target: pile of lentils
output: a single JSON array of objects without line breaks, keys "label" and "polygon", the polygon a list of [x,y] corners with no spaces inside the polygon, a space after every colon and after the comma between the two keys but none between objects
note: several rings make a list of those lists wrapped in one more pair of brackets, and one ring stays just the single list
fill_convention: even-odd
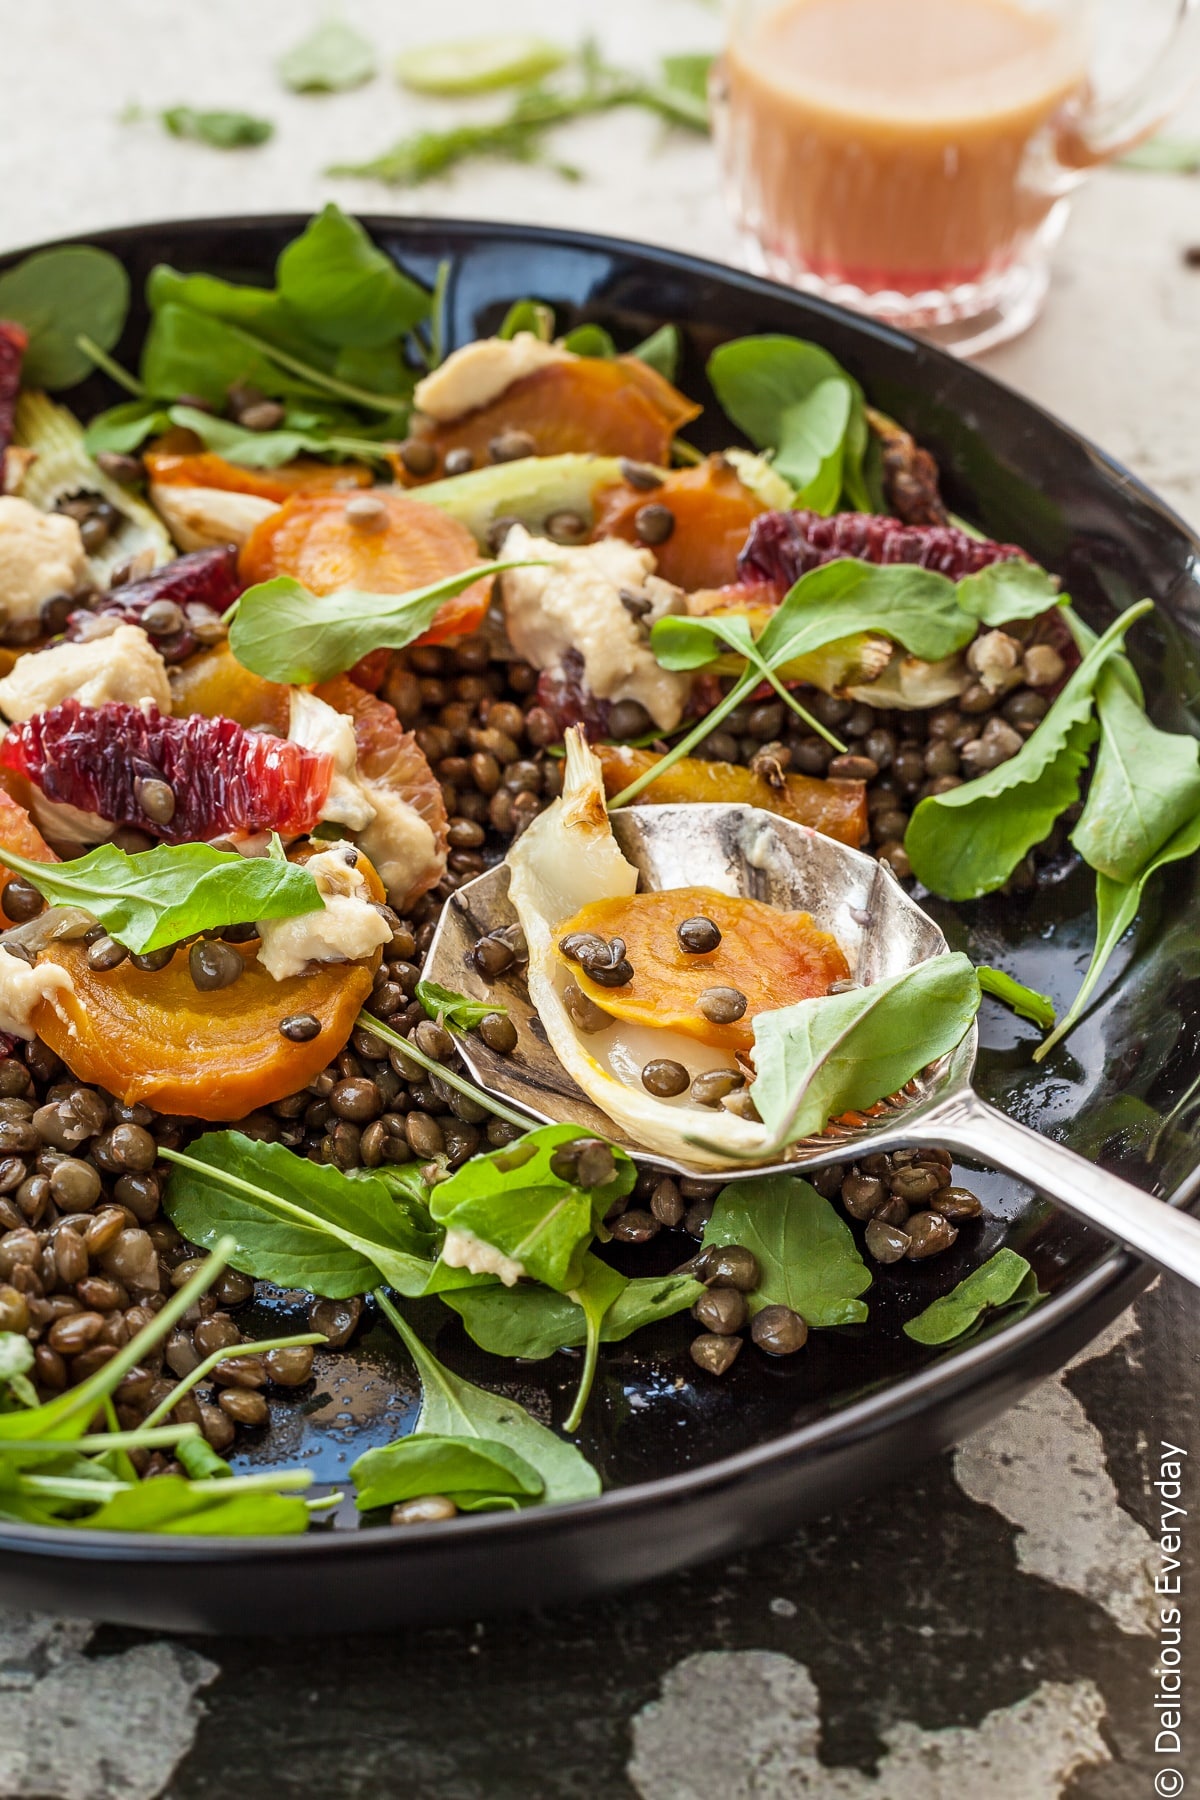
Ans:
[{"label": "pile of lentils", "polygon": [[[182,1239],[160,1209],[168,1170],[158,1151],[182,1146],[207,1127],[132,1104],[76,1080],[47,1046],[36,1039],[0,1061],[0,1329],[25,1333],[34,1345],[36,1385],[45,1397],[83,1380],[115,1354],[199,1265],[200,1253]],[[384,692],[416,737],[441,783],[450,821],[447,875],[394,925],[367,1009],[437,1062],[453,1063],[452,1037],[426,1016],[414,993],[442,905],[452,890],[494,864],[562,786],[559,724],[536,700],[538,673],[524,662],[494,660],[482,635],[449,647],[414,647],[396,658]],[[977,682],[957,702],[926,713],[887,713],[813,692],[805,704],[849,746],[839,755],[773,699],[740,707],[706,740],[701,755],[771,770],[862,779],[868,784],[871,847],[907,875],[901,840],[912,805],[1012,755],[1047,710],[1043,692],[1025,684],[996,695]],[[361,1027],[340,1054],[308,1086],[239,1122],[243,1132],[343,1169],[415,1162],[436,1180],[476,1153],[511,1142],[517,1131]],[[238,1431],[268,1428],[272,1398],[311,1380],[314,1354],[308,1347],[256,1355],[236,1319],[255,1291],[250,1278],[228,1270],[116,1392],[119,1422],[132,1429],[210,1352],[247,1341],[247,1353],[219,1365],[209,1382],[181,1399],[173,1418],[197,1423],[217,1451],[228,1451]],[[791,1354],[804,1342],[804,1322],[785,1308],[766,1308],[748,1321],[745,1297],[758,1280],[751,1253],[739,1245],[695,1250],[721,1184],[640,1170],[632,1196],[618,1203],[608,1223],[617,1242],[641,1245],[666,1230],[692,1241],[691,1267],[707,1287],[696,1308],[695,1362],[713,1374],[732,1366],[746,1331],[771,1355]],[[976,1196],[956,1184],[945,1152],[899,1152],[821,1171],[814,1184],[865,1226],[865,1251],[881,1263],[938,1255],[981,1210]],[[312,1300],[310,1324],[337,1348],[350,1341],[364,1312],[362,1300]],[[477,965],[496,976],[522,957],[519,932],[491,938]],[[517,1041],[510,1019],[496,1012],[478,1028],[494,1051],[510,1053]],[[616,731],[635,738],[650,724],[633,702],[613,708]],[[24,919],[37,899],[13,881],[0,898]],[[1040,878],[1040,862],[1030,858],[1013,883],[1028,888]],[[174,1466],[157,1454],[139,1459],[149,1473]]]}]

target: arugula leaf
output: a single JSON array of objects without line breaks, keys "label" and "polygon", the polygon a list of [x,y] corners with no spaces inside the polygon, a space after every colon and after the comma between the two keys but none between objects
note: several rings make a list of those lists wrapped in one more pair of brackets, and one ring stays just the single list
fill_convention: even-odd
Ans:
[{"label": "arugula leaf", "polygon": [[1009,1306],[1026,1298],[1022,1291],[1032,1273],[1030,1263],[1011,1249],[1003,1248],[965,1278],[949,1293],[935,1300],[919,1314],[902,1325],[903,1333],[916,1342],[928,1345],[940,1345],[960,1337],[976,1325],[985,1312]]},{"label": "arugula leaf", "polygon": [[515,33],[428,44],[405,51],[394,62],[397,81],[416,92],[445,97],[466,96],[537,81],[562,67],[568,59],[567,51],[533,34]]},{"label": "arugula leaf", "polygon": [[529,298],[512,303],[495,335],[502,340],[510,340],[520,332],[527,332],[547,344],[553,339],[555,319],[554,308]]},{"label": "arugula leaf", "polygon": [[616,356],[616,346],[609,332],[596,323],[583,323],[568,331],[561,340],[563,347],[575,355],[609,361]]},{"label": "arugula leaf", "polygon": [[901,564],[879,566],[844,558],[812,570],[797,581],[774,612],[756,641],[751,638],[749,623],[743,615],[668,616],[655,623],[650,640],[657,660],[668,669],[698,668],[713,659],[718,640],[759,659],[759,664],[773,671],[855,633],[881,631],[921,658],[936,661],[964,647],[975,636],[976,624],[957,604],[954,584],[936,572]]},{"label": "arugula leaf", "polygon": [[502,1441],[419,1432],[367,1451],[352,1464],[351,1477],[356,1487],[356,1505],[361,1512],[433,1494],[444,1495],[454,1500],[461,1512],[513,1508],[543,1496],[546,1484],[536,1468]]},{"label": "arugula leaf", "polygon": [[473,1029],[485,1018],[497,1013],[506,1014],[508,1010],[501,1004],[480,1002],[423,978],[417,983],[415,994],[429,1016],[436,1021],[444,1020],[463,1030]]},{"label": "arugula leaf", "polygon": [[1015,559],[993,564],[979,572],[961,579],[956,586],[957,603],[984,626],[995,628],[1015,620],[1037,618],[1065,601],[1052,577],[1038,565]]},{"label": "arugula leaf", "polygon": [[902,1088],[920,1070],[955,1047],[968,1031],[981,1002],[978,978],[967,956],[948,952],[874,984],[759,1014],[754,1024],[755,1104],[776,1146],[822,1131],[830,1119],[850,1110],[862,1110]]},{"label": "arugula leaf", "polygon": [[164,845],[131,854],[105,844],[76,860],[57,863],[34,862],[0,845],[0,863],[29,881],[50,903],[80,907],[104,925],[110,936],[136,954],[158,949],[208,929],[323,910],[324,902],[314,879],[303,866],[286,861],[276,836],[272,856],[248,858],[199,843]]},{"label": "arugula leaf", "polygon": [[858,1252],[851,1230],[839,1213],[805,1180],[784,1173],[739,1181],[722,1188],[703,1236],[704,1246],[740,1244],[752,1250],[760,1265],[760,1283],[748,1299],[752,1314],[774,1303],[788,1306],[814,1328],[860,1323],[868,1319],[868,1306],[858,1298],[871,1284],[873,1277]]},{"label": "arugula leaf", "polygon": [[385,1183],[371,1175],[350,1178],[332,1166],[314,1164],[279,1145],[252,1140],[233,1130],[203,1134],[184,1152],[163,1150],[173,1167],[163,1203],[170,1219],[191,1242],[208,1246],[223,1238],[233,1239],[232,1264],[255,1277],[332,1298],[343,1298],[368,1292],[383,1279],[402,1294],[422,1293],[431,1269],[434,1233],[418,1201],[399,1202]]},{"label": "arugula leaf", "polygon": [[664,377],[668,382],[675,383],[681,352],[681,342],[679,330],[674,324],[667,323],[659,327],[631,351],[632,355]]},{"label": "arugula leaf", "polygon": [[306,431],[286,424],[277,430],[256,432],[229,420],[182,405],[173,405],[165,415],[167,422],[194,431],[207,449],[242,467],[268,470],[283,466],[302,454],[381,460],[385,455],[387,444],[365,437],[356,437],[333,431]]},{"label": "arugula leaf", "polygon": [[0,276],[0,317],[23,325],[30,337],[21,368],[22,385],[55,391],[71,387],[91,374],[94,360],[76,342],[83,334],[105,351],[112,349],[121,335],[129,309],[131,284],[122,263],[109,252],[86,245],[34,252]]},{"label": "arugula leaf", "polygon": [[848,439],[856,483],[862,482],[862,457],[866,448],[865,415],[862,391],[835,359],[818,345],[779,334],[738,339],[718,347],[708,361],[708,376],[723,411],[760,449],[774,450],[774,467],[797,489],[797,503],[826,515],[835,511],[847,481]]},{"label": "arugula leaf", "polygon": [[677,53],[663,57],[661,67],[664,80],[673,89],[686,93],[707,112],[709,79],[715,59],[713,53]]},{"label": "arugula leaf", "polygon": [[390,257],[376,246],[359,223],[330,203],[280,255],[276,268],[277,289],[285,306],[319,344],[376,347],[391,343],[429,315],[430,293],[403,274]]},{"label": "arugula leaf", "polygon": [[[541,1360],[561,1348],[583,1346],[588,1333],[584,1309],[568,1296],[543,1287],[523,1284],[511,1289],[495,1283],[442,1292],[439,1297],[459,1314],[470,1337],[483,1350],[497,1356]],[[640,1329],[689,1309],[704,1291],[703,1285],[689,1274],[616,1279],[621,1283],[601,1321],[600,1342],[619,1342]],[[584,1280],[596,1280],[592,1264],[608,1268],[589,1251],[583,1258]]]},{"label": "arugula leaf", "polygon": [[219,149],[232,149],[259,145],[272,138],[275,128],[272,121],[242,111],[217,109],[208,110],[177,106],[162,111],[159,116],[163,125],[170,134],[178,138],[194,140]]},{"label": "arugula leaf", "polygon": [[1055,1023],[1055,1008],[1052,1000],[1047,996],[1029,988],[1005,972],[983,965],[976,965],[976,974],[982,991],[1000,1000],[1020,1016],[1029,1020],[1044,1030],[1049,1030]]},{"label": "arugula leaf", "polygon": [[374,49],[366,38],[343,19],[330,16],[278,60],[277,69],[282,83],[293,91],[302,93],[346,91],[364,84],[377,73],[378,63]]},{"label": "arugula leaf", "polygon": [[376,1292],[377,1302],[400,1336],[416,1365],[424,1393],[415,1431],[445,1437],[475,1439],[502,1443],[533,1467],[544,1481],[543,1501],[553,1504],[594,1497],[601,1489],[599,1475],[576,1448],[533,1419],[517,1402],[478,1388],[441,1365],[383,1291]]},{"label": "arugula leaf", "polygon": [[1132,881],[1177,830],[1200,811],[1200,745],[1194,737],[1163,732],[1154,726],[1111,664],[1102,671],[1094,691],[1101,735],[1095,771],[1083,813],[1070,841],[1093,869],[1119,884]]},{"label": "arugula leaf", "polygon": [[402,649],[429,628],[443,603],[478,583],[523,562],[483,562],[475,568],[403,594],[375,594],[347,588],[322,596],[313,595],[293,576],[278,576],[245,590],[238,603],[229,631],[229,647],[241,665],[270,680],[293,685],[317,684],[351,668],[371,650],[383,647]]},{"label": "arugula leaf", "polygon": [[127,454],[135,450],[146,438],[166,432],[171,423],[169,410],[159,401],[143,397],[120,403],[95,416],[87,425],[84,435],[84,448],[88,456],[94,458],[104,451]]},{"label": "arugula leaf", "polygon": [[1108,962],[1125,933],[1135,920],[1145,888],[1154,875],[1167,866],[1190,857],[1200,850],[1200,816],[1200,812],[1180,828],[1131,882],[1118,882],[1101,873],[1096,877],[1096,936],[1093,954],[1082,984],[1070,1008],[1053,1032],[1033,1053],[1035,1062],[1043,1060],[1056,1045],[1073,1030],[1085,1011]]},{"label": "arugula leaf", "polygon": [[300,1497],[271,1491],[231,1491],[219,1480],[192,1482],[179,1476],[165,1475],[124,1488],[92,1515],[72,1522],[88,1529],[223,1536],[291,1535],[307,1530],[310,1510]]},{"label": "arugula leaf", "polygon": [[429,1207],[434,1221],[448,1230],[467,1231],[520,1264],[531,1278],[560,1292],[572,1292],[582,1281],[582,1258],[599,1222],[616,1199],[630,1192],[635,1181],[635,1167],[624,1153],[614,1150],[616,1173],[612,1180],[595,1189],[583,1189],[555,1174],[550,1164],[558,1150],[588,1135],[575,1125],[555,1125],[530,1132],[514,1146],[473,1158],[432,1190]]},{"label": "arugula leaf", "polygon": [[1001,887],[1027,852],[1045,837],[1062,811],[1077,799],[1080,779],[1095,732],[1091,718],[1095,686],[1108,659],[1118,650],[1129,627],[1153,607],[1148,599],[1128,609],[1100,638],[1068,680],[1052,707],[1016,755],[985,775],[948,792],[921,800],[914,812],[904,841],[915,875],[931,891],[953,900],[972,899]]}]

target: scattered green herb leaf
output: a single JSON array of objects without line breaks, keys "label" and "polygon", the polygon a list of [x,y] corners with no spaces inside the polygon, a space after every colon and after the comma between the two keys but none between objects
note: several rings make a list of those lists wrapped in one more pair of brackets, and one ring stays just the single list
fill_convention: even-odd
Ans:
[{"label": "scattered green herb leaf", "polygon": [[312,595],[295,577],[279,576],[247,589],[238,602],[229,633],[229,647],[242,666],[275,682],[304,685],[322,682],[353,667],[370,650],[382,647],[401,649],[428,629],[442,604],[478,582],[522,563],[490,562],[406,594],[371,594],[348,588],[320,596]]},{"label": "scattered green herb leaf", "polygon": [[177,138],[188,139],[221,149],[233,149],[260,145],[273,137],[275,127],[272,121],[240,111],[220,109],[206,110],[177,105],[160,113],[161,122],[169,133]]},{"label": "scattered green herb leaf", "polygon": [[752,1250],[760,1265],[760,1284],[748,1299],[752,1313],[768,1305],[785,1305],[799,1314],[813,1329],[859,1323],[868,1318],[868,1306],[858,1298],[871,1284],[872,1277],[860,1255],[847,1222],[807,1181],[790,1175],[779,1174],[734,1182],[721,1190],[703,1238],[705,1246],[739,1244]]},{"label": "scattered green herb leaf", "polygon": [[0,276],[0,317],[22,324],[30,336],[21,369],[24,386],[55,391],[68,388],[85,379],[92,372],[93,360],[77,343],[84,334],[106,352],[120,339],[131,301],[129,280],[123,265],[111,252],[88,246],[71,246],[66,248],[34,252]]},{"label": "scattered green herb leaf", "polygon": [[0,862],[31,883],[50,903],[80,907],[104,925],[110,936],[137,955],[213,928],[322,910],[324,904],[314,879],[301,865],[287,862],[280,845],[276,856],[248,858],[197,842],[129,854],[106,844],[73,861],[54,863],[34,862],[0,846]]},{"label": "scattered green herb leaf", "polygon": [[372,45],[360,32],[339,17],[329,17],[279,59],[278,72],[283,85],[296,92],[335,92],[353,89],[369,81],[377,73],[378,61]]},{"label": "scattered green herb leaf", "polygon": [[1028,987],[1003,971],[984,965],[976,965],[976,972],[982,991],[1001,1001],[1020,1016],[1031,1021],[1047,1032],[1055,1023],[1055,1008],[1051,998]]},{"label": "scattered green herb leaf", "polygon": [[1032,1271],[1026,1259],[1010,1249],[1003,1248],[972,1272],[949,1293],[935,1300],[920,1314],[904,1323],[903,1332],[916,1342],[928,1345],[940,1345],[961,1337],[979,1322],[984,1313],[1011,1305],[1021,1297],[1021,1291]]},{"label": "scattered green herb leaf", "polygon": [[993,564],[976,574],[964,578],[956,584],[956,598],[960,607],[983,625],[993,629],[1013,621],[1038,617],[1062,602],[1063,598],[1054,579],[1038,565],[1014,559]]},{"label": "scattered green herb leaf", "polygon": [[506,114],[489,123],[460,125],[444,131],[425,130],[399,141],[379,156],[364,162],[334,165],[327,174],[377,180],[390,185],[413,186],[441,177],[468,162],[486,156],[549,166],[568,179],[578,179],[578,170],[553,158],[546,150],[546,138],[553,128],[572,120],[629,105],[649,110],[671,123],[707,133],[707,111],[686,88],[665,79],[653,83],[605,66],[590,47],[585,47],[575,67],[557,81],[543,80],[520,90]]},{"label": "scattered green herb leaf", "polygon": [[516,33],[424,45],[404,52],[395,61],[397,81],[416,92],[451,97],[470,95],[535,82],[561,68],[568,60],[568,52],[550,42],[529,34]]}]

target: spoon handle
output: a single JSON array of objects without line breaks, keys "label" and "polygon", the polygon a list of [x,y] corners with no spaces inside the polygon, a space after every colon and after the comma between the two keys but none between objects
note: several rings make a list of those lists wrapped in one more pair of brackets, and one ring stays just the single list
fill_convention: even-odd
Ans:
[{"label": "spoon handle", "polygon": [[1200,1220],[1108,1172],[1060,1144],[1016,1122],[969,1091],[954,1096],[927,1114],[915,1135],[928,1143],[952,1149],[999,1168],[1023,1181],[1160,1268],[1200,1287]]}]

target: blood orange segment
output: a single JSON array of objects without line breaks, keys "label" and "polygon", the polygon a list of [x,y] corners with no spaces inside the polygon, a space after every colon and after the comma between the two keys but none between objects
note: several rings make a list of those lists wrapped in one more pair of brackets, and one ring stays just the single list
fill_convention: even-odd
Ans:
[{"label": "blood orange segment", "polygon": [[11,440],[16,403],[20,382],[21,363],[29,340],[25,328],[14,322],[0,321],[0,492],[3,492],[3,481],[6,450]]},{"label": "blood orange segment", "polygon": [[[74,806],[112,823],[136,826],[168,842],[204,841],[224,834],[249,835],[270,830],[292,837],[310,832],[319,820],[332,780],[333,758],[269,735],[251,734],[230,718],[165,718],[156,710],[116,702],[90,709],[71,699],[12,728],[0,746],[0,766],[24,776],[54,802]],[[144,797],[161,816],[164,797],[160,789],[145,789],[146,781],[165,784],[174,798],[174,810],[166,820],[145,809]]]},{"label": "blood orange segment", "polygon": [[[572,976],[587,997],[613,1015],[629,1022],[676,1032],[735,1054],[752,1048],[754,1018],[762,1012],[826,994],[831,983],[849,976],[847,962],[834,936],[818,929],[808,913],[786,912],[759,901],[700,887],[686,887],[594,901],[556,928],[559,941],[572,932],[586,932],[624,940],[626,957],[633,968],[632,980],[618,988],[595,983],[575,961],[569,964]],[[730,1023],[713,1023],[700,1009],[698,1001],[706,988],[733,988],[747,999],[743,1017]],[[681,948],[676,926],[697,915],[713,921],[723,935],[715,951],[695,955]]]},{"label": "blood orange segment", "polygon": [[[347,517],[345,497],[334,494],[295,494],[253,530],[241,552],[240,568],[247,586],[287,573],[315,594],[326,595],[346,586],[376,593],[406,593],[470,569],[481,561],[470,531],[444,513],[397,490],[380,489],[372,495],[384,512],[378,527],[370,530]],[[490,602],[491,580],[482,580],[442,606],[431,627],[417,642],[434,643],[473,632],[482,621]]]},{"label": "blood orange segment", "polygon": [[765,580],[785,592],[804,574],[831,561],[849,557],[879,565],[910,564],[940,572],[955,582],[1004,560],[1029,561],[1025,552],[1018,547],[968,535],[954,526],[906,525],[896,519],[878,515],[847,513],[826,517],[803,511],[765,513],[754,522],[738,559],[738,576],[745,581]]},{"label": "blood orange segment", "polygon": [[[367,692],[346,675],[315,687],[314,695],[336,710],[350,715],[354,722],[359,772],[366,780],[390,791],[421,815],[433,834],[433,854],[424,868],[415,872],[408,903],[433,886],[444,872],[447,850],[447,817],[442,788],[412,733],[404,728],[390,704]],[[262,727],[279,736],[288,732],[290,716],[289,689],[252,674],[237,663],[226,646],[219,646],[191,659],[175,680],[174,701],[177,715],[202,714],[218,708],[244,725]]]}]

